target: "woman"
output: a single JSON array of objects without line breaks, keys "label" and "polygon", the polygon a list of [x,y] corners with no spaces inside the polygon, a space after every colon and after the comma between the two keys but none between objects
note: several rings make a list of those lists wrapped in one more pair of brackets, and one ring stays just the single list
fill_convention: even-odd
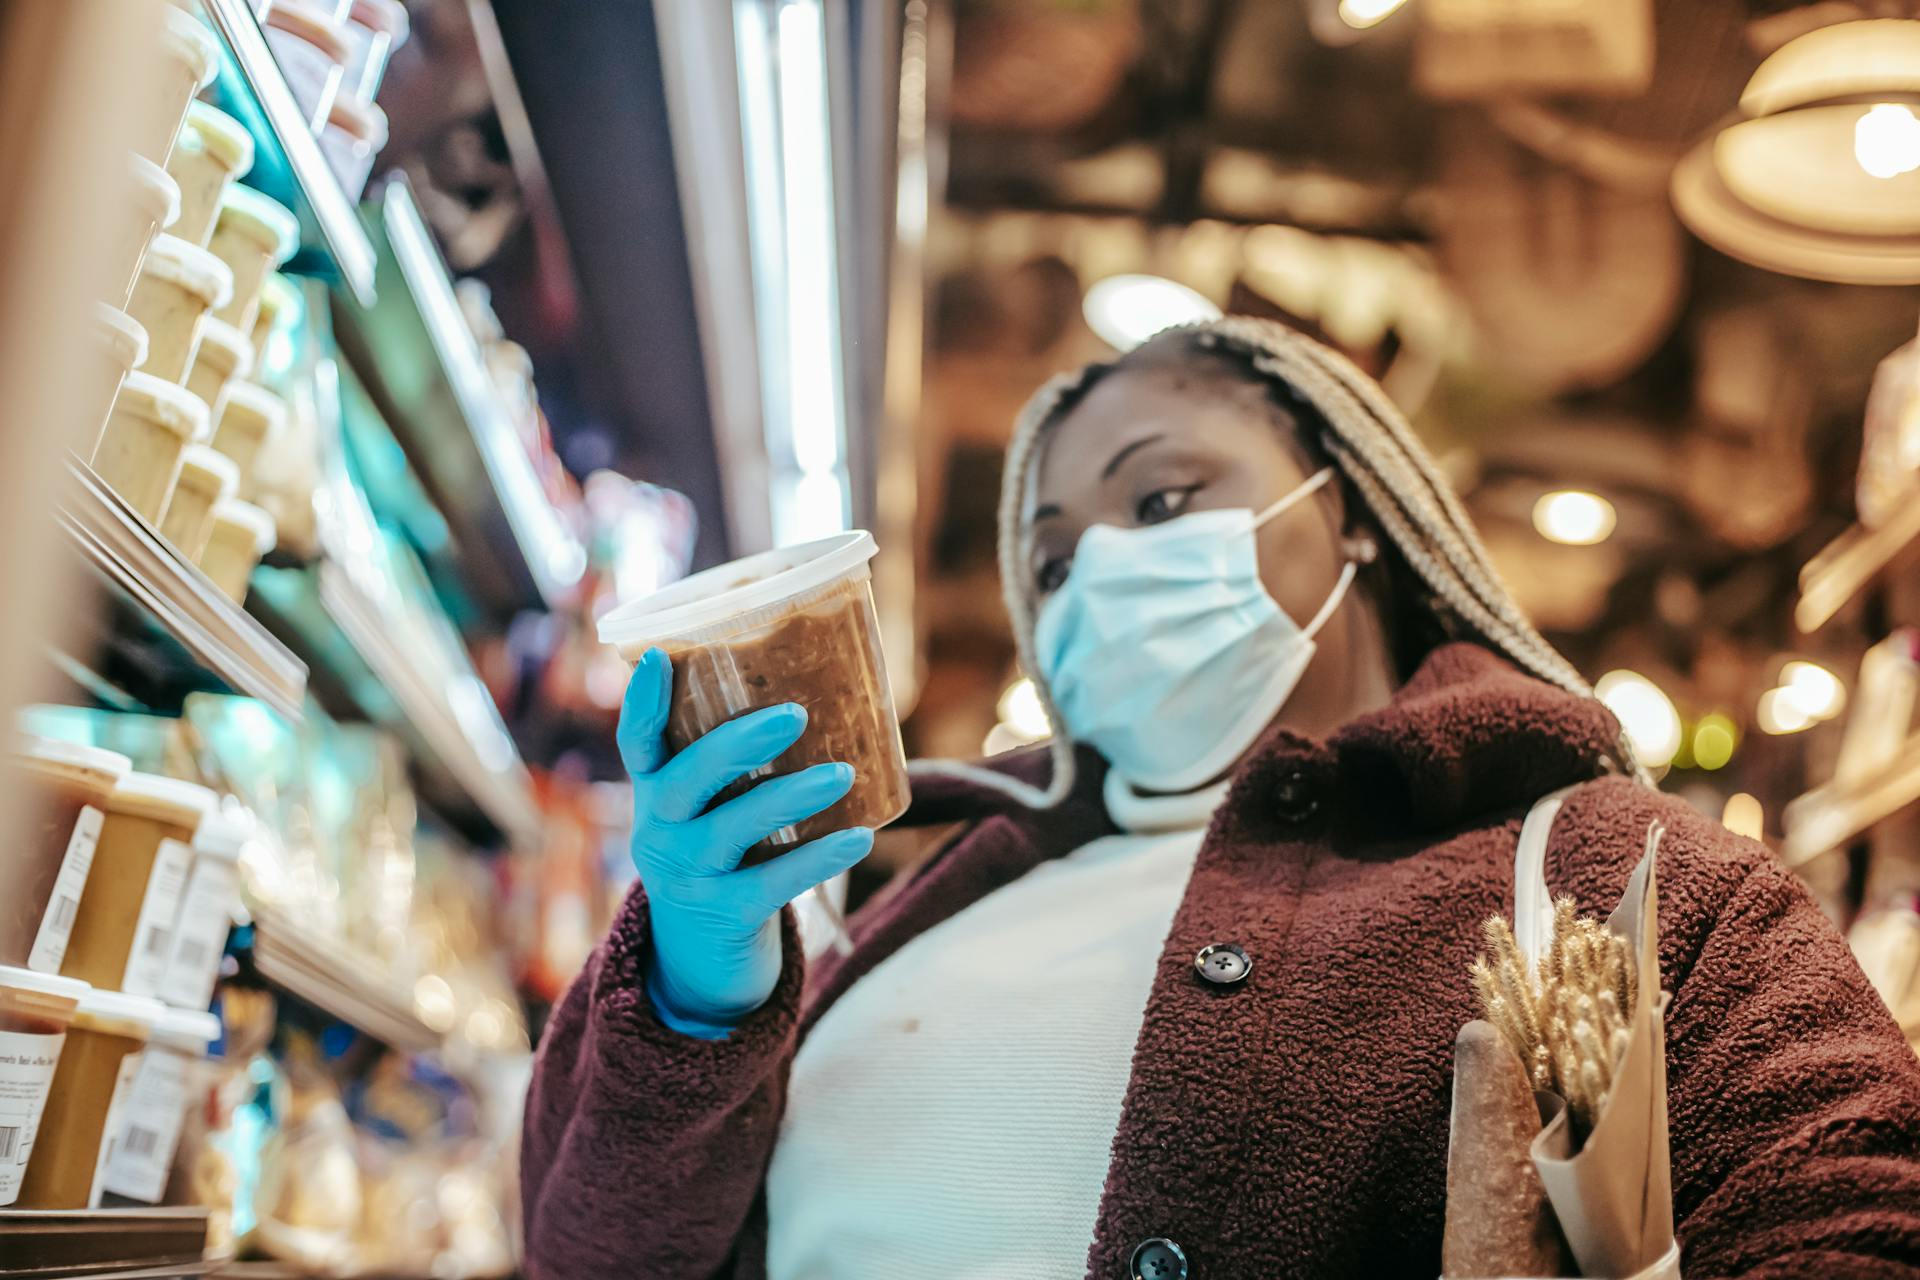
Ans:
[{"label": "woman", "polygon": [[1687,1277],[1920,1275],[1920,1068],[1834,930],[1768,853],[1636,781],[1615,721],[1501,589],[1459,504],[1381,390],[1333,353],[1269,323],[1237,319],[1180,330],[1042,389],[1015,431],[1002,501],[1001,569],[1021,654],[1058,728],[1053,746],[969,766],[920,768],[910,823],[965,823],[962,833],[854,917],[852,954],[805,963],[782,903],[862,856],[870,835],[844,832],[743,871],[738,851],[837,798],[849,779],[831,766],[779,780],[699,816],[723,785],[783,751],[803,724],[792,708],[742,716],[663,764],[659,735],[669,671],[651,654],[631,684],[620,737],[635,783],[637,888],[550,1024],[529,1098],[522,1172],[532,1277],[1200,1277],[1436,1276],[1440,1266],[1453,1035],[1477,1011],[1465,976],[1487,915],[1509,912],[1517,826],[1535,798],[1578,783],[1551,834],[1547,881],[1597,916],[1617,903],[1652,819],[1665,822],[1659,902],[1676,1221]]}]

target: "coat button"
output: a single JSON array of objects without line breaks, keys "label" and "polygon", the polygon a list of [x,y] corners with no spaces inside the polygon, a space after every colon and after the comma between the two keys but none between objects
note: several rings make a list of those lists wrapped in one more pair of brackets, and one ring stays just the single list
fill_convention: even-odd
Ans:
[{"label": "coat button", "polygon": [[1279,782],[1275,791],[1275,802],[1278,815],[1283,821],[1292,824],[1303,824],[1315,816],[1320,806],[1304,773],[1296,770],[1286,774]]},{"label": "coat button", "polygon": [[1251,961],[1244,948],[1235,943],[1215,943],[1202,949],[1195,958],[1194,965],[1200,976],[1209,983],[1222,986],[1235,986],[1247,978],[1252,966]]},{"label": "coat button", "polygon": [[1129,1270],[1131,1280],[1185,1280],[1189,1273],[1186,1256],[1180,1246],[1168,1239],[1156,1237],[1141,1242],[1133,1252]]}]

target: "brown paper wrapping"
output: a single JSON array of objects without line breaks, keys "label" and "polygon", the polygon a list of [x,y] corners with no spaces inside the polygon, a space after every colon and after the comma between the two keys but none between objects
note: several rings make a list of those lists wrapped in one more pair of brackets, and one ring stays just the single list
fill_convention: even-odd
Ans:
[{"label": "brown paper wrapping", "polygon": [[1530,1144],[1541,1131],[1542,1113],[1519,1058],[1491,1022],[1476,1019],[1465,1024],[1457,1037],[1447,1176],[1447,1208],[1443,1237],[1442,1274],[1450,1280],[1503,1277],[1555,1277],[1568,1275],[1565,1248],[1540,1179],[1530,1157]]}]

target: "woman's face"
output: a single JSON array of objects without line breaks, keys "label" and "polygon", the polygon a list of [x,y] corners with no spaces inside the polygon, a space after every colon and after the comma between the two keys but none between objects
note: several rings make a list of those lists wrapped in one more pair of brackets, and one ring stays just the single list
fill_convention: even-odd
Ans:
[{"label": "woman's face", "polygon": [[[1262,510],[1306,481],[1318,469],[1295,436],[1288,413],[1271,401],[1263,385],[1192,356],[1124,365],[1103,377],[1049,433],[1038,467],[1031,572],[1036,599],[1042,601],[1065,582],[1079,538],[1094,523],[1125,528],[1156,524],[1193,511],[1226,508]],[[1256,533],[1260,577],[1267,589],[1290,617],[1304,625],[1329,597],[1343,565],[1339,487],[1330,485],[1262,525]]]}]

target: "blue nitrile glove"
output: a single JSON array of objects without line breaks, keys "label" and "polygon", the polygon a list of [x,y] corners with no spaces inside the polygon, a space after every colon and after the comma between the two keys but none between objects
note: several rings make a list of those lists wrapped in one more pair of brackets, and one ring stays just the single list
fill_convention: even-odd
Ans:
[{"label": "blue nitrile glove", "polygon": [[707,806],[728,784],[775,759],[795,742],[807,723],[804,708],[790,703],[758,710],[721,725],[668,760],[663,740],[672,681],[671,661],[655,648],[642,656],[627,689],[616,739],[635,790],[631,853],[647,895],[654,952],[647,979],[648,994],[662,1023],[688,1034],[717,1040],[770,997],[781,971],[779,912],[786,903],[858,862],[872,848],[873,832],[865,827],[844,830],[794,848],[754,868],[738,866],[747,850],[776,831],[815,815],[843,797],[853,784],[854,770],[847,764],[820,765],[764,782],[706,813]]}]

